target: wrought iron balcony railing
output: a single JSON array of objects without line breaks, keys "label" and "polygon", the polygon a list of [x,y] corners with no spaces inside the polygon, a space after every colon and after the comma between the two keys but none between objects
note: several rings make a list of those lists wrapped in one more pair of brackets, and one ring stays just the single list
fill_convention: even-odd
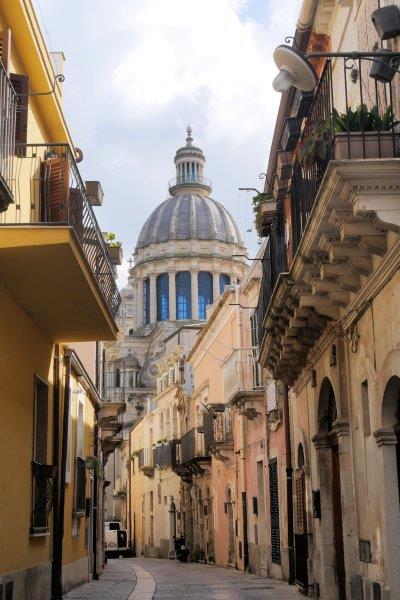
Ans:
[{"label": "wrought iron balcony railing", "polygon": [[379,82],[369,77],[370,60],[361,59],[344,59],[327,60],[321,77],[295,153],[296,157],[293,168],[290,188],[293,236],[293,252],[297,250],[325,173],[330,160],[341,159],[393,158],[398,155],[399,134],[396,130],[395,110],[393,89],[398,80],[397,74],[393,84]]},{"label": "wrought iron balcony railing", "polygon": [[[159,467],[163,467],[170,466],[172,462],[173,455],[172,454],[173,449],[171,443],[167,443],[157,446],[154,450],[154,464]],[[175,444],[174,447],[175,449]]]},{"label": "wrought iron balcony railing", "polygon": [[203,176],[198,175],[194,174],[189,174],[184,176],[174,178],[169,181],[169,190],[170,190],[178,186],[187,185],[187,186],[194,185],[199,185],[210,189],[212,188],[212,184],[211,180]]},{"label": "wrought iron balcony railing", "polygon": [[10,202],[14,201],[11,189],[13,157],[15,152],[16,113],[17,115],[17,97],[10,80],[0,60],[0,212],[6,210]]},{"label": "wrought iron balcony railing", "polygon": [[27,224],[68,225],[72,228],[100,291],[113,316],[116,315],[121,300],[116,283],[114,271],[109,259],[106,245],[92,208],[88,200],[85,186],[70,148],[67,144],[38,144],[16,146],[16,156],[13,161],[13,167],[11,184],[16,206],[19,210],[12,213],[6,212],[0,225]]},{"label": "wrought iron balcony railing", "polygon": [[210,451],[219,445],[233,442],[233,429],[232,410],[230,407],[226,407],[224,413],[220,412],[216,413],[208,412],[205,414],[203,419],[204,425],[204,437],[205,449]]},{"label": "wrought iron balcony railing", "polygon": [[257,347],[246,348],[236,349],[235,348],[222,367],[223,373],[224,397],[224,402],[229,402],[238,391],[255,391],[263,389],[261,378],[261,373],[259,365],[257,361],[258,349]]},{"label": "wrought iron balcony railing", "polygon": [[207,454],[204,443],[204,436],[197,431],[197,428],[193,428],[181,437],[180,452],[181,463],[185,463],[195,459],[205,457]]},{"label": "wrought iron balcony railing", "polygon": [[46,532],[48,528],[48,518],[53,506],[53,485],[57,470],[55,466],[38,463],[34,461],[32,463],[33,487],[33,497],[31,521],[31,534]]}]

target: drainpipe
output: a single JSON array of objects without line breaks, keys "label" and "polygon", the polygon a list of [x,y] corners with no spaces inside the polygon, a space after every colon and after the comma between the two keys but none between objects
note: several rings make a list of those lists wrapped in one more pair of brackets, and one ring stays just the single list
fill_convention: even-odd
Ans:
[{"label": "drainpipe", "polygon": [[53,483],[53,531],[52,544],[53,552],[52,569],[51,592],[51,598],[56,598],[57,580],[57,572],[56,568],[57,562],[57,553],[58,547],[57,543],[59,534],[58,520],[59,502],[59,432],[60,392],[60,384],[59,345],[56,343],[53,370],[53,464],[56,468],[56,474]]},{"label": "drainpipe", "polygon": [[132,492],[131,488],[132,478],[132,462],[131,458],[132,454],[131,439],[131,435],[129,431],[129,456],[128,461],[129,465],[128,472],[128,490],[129,494],[128,499],[128,508],[129,530],[129,539],[131,554],[133,554],[132,549],[133,551],[132,536],[132,504],[131,500]]},{"label": "drainpipe", "polygon": [[[98,490],[99,481],[98,474],[98,469],[94,468],[93,495],[93,505],[92,509],[93,519],[93,533],[92,531],[93,539],[93,570],[92,574],[94,580],[98,580],[99,576],[97,570],[97,539],[99,528],[98,519],[99,521],[98,498],[99,497]],[[95,408],[94,440],[94,454],[96,462],[100,460],[99,453],[99,442],[98,444],[99,430],[98,421],[100,408],[96,405]]]},{"label": "drainpipe", "polygon": [[65,497],[66,465],[67,461],[68,433],[69,412],[71,391],[70,385],[71,369],[71,355],[69,349],[64,350],[65,376],[64,399],[62,430],[61,451],[61,460],[59,484],[58,530],[55,545],[56,552],[53,558],[54,580],[54,588],[52,600],[62,600],[62,559],[64,527]]},{"label": "drainpipe", "polygon": [[290,426],[289,411],[288,388],[287,384],[283,383],[283,397],[284,419],[285,440],[286,462],[286,487],[287,493],[286,497],[287,509],[287,526],[289,561],[289,576],[288,580],[289,584],[293,584],[295,581],[294,556],[294,542],[293,519],[293,473],[291,453],[291,443]]}]

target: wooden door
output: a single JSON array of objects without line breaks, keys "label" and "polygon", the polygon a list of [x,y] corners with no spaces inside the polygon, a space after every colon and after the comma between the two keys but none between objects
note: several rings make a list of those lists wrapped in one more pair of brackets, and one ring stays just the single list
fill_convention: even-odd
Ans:
[{"label": "wooden door", "polygon": [[344,556],[343,535],[342,510],[341,501],[340,467],[339,454],[338,445],[332,446],[332,488],[333,518],[334,540],[335,553],[336,571],[338,586],[339,600],[346,600],[346,581]]}]

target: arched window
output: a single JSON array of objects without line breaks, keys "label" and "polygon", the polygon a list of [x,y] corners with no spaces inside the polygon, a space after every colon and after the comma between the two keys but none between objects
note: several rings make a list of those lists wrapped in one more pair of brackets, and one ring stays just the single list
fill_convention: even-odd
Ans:
[{"label": "arched window", "polygon": [[198,277],[198,311],[199,319],[206,319],[206,306],[213,303],[213,278],[211,273],[207,272],[199,272]]},{"label": "arched window", "polygon": [[115,374],[116,372],[115,379],[115,385],[117,388],[121,387],[121,374],[120,369],[117,368]]},{"label": "arched window", "polygon": [[133,329],[129,329],[128,335],[131,336],[133,335],[134,331]]},{"label": "arched window", "polygon": [[157,290],[157,321],[163,321],[169,319],[169,277],[167,273],[163,273],[165,274],[158,275],[156,280]]},{"label": "arched window", "polygon": [[220,294],[222,294],[224,292],[225,286],[230,285],[230,276],[226,274],[220,274],[219,279]]},{"label": "arched window", "polygon": [[151,279],[147,278],[144,280],[143,291],[143,299],[144,319],[144,325],[146,325],[150,323],[150,280]]},{"label": "arched window", "polygon": [[178,272],[176,275],[176,316],[178,320],[183,319],[190,319],[192,314],[191,305],[191,276],[189,271],[185,271],[183,272]]}]

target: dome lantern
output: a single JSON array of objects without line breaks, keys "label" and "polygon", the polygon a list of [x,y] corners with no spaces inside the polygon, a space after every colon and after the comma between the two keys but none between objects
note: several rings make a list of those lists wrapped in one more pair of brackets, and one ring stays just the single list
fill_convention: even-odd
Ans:
[{"label": "dome lantern", "polygon": [[169,182],[169,191],[172,196],[182,193],[196,192],[207,196],[210,194],[212,187],[211,181],[204,176],[205,157],[203,152],[200,148],[193,145],[192,129],[188,125],[187,130],[186,145],[177,150],[174,161],[176,166],[176,177]]}]

